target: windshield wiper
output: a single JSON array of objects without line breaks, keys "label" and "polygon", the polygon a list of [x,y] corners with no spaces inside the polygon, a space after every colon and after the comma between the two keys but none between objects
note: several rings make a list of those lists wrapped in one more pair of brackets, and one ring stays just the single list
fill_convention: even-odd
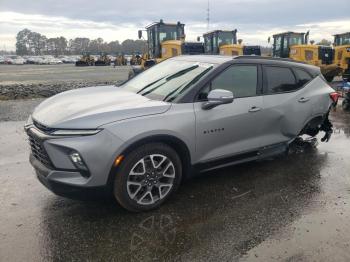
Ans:
[{"label": "windshield wiper", "polygon": [[149,87],[153,85],[159,81],[165,78],[165,82],[164,82],[148,91],[147,91],[142,94],[140,94],[144,96],[147,95],[151,93],[166,83],[187,73],[188,72],[193,70],[199,67],[198,65],[194,65],[194,66],[189,67],[179,71],[172,75],[165,77],[162,78],[152,83],[147,85],[147,86],[143,88],[139,91],[136,93],[139,94],[143,91]]},{"label": "windshield wiper", "polygon": [[[187,84],[185,86],[185,83],[181,85],[177,88],[164,97],[163,101],[171,101],[175,99],[177,95],[183,92],[183,90],[184,90],[195,83],[196,82],[204,75],[210,70],[212,69],[212,66],[204,70],[203,72],[198,75],[191,81]],[[181,89],[180,92],[178,92],[176,96],[171,96],[179,90],[180,89]]]},{"label": "windshield wiper", "polygon": [[138,95],[140,93],[149,87],[165,78],[167,76],[163,77],[153,82],[152,82],[144,87],[138,91],[137,92]]},{"label": "windshield wiper", "polygon": [[181,70],[178,72],[166,78],[166,81],[169,81],[173,79],[181,76],[187,73],[188,72],[193,70],[199,67],[199,65],[195,65],[193,66],[192,66],[188,68]]},{"label": "windshield wiper", "polygon": [[171,101],[176,97],[172,97],[169,99],[167,99],[171,96],[184,85],[185,85],[185,83],[179,86],[179,87],[175,89],[163,98],[163,101],[168,101],[166,102]]}]

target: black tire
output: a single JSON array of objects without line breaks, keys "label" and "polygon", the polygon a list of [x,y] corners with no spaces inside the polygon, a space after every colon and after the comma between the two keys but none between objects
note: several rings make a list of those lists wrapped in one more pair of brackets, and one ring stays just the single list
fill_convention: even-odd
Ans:
[{"label": "black tire", "polygon": [[[133,212],[137,212],[148,211],[157,208],[171,196],[173,192],[175,192],[181,183],[182,175],[182,167],[180,158],[174,149],[162,143],[149,143],[137,148],[126,155],[120,166],[118,168],[113,186],[113,192],[116,199],[119,204],[126,209]],[[130,173],[137,163],[145,157],[156,154],[160,154],[166,157],[173,164],[174,178],[172,178],[172,186],[164,196],[153,203],[147,204],[140,204],[129,196],[127,184],[129,180]],[[148,189],[147,185],[140,189],[141,195]],[[162,191],[154,185],[154,190]],[[152,200],[153,202],[153,196],[151,196]],[[142,175],[144,179],[146,177]],[[145,179],[141,180],[144,182]],[[144,167],[146,168],[146,163]]]},{"label": "black tire", "polygon": [[333,81],[334,77],[335,76],[325,76],[325,78],[327,81],[327,82],[331,83]]},{"label": "black tire", "polygon": [[350,109],[350,101],[349,103],[348,99],[344,99],[342,103],[342,109],[346,111],[349,111]]}]

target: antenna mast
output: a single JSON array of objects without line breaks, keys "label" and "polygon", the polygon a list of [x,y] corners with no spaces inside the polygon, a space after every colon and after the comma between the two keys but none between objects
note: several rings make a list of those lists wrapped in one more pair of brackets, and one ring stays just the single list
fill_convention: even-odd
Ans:
[{"label": "antenna mast", "polygon": [[210,19],[210,11],[209,0],[208,0],[207,5],[207,16],[206,20],[207,22],[207,33],[209,31]]}]

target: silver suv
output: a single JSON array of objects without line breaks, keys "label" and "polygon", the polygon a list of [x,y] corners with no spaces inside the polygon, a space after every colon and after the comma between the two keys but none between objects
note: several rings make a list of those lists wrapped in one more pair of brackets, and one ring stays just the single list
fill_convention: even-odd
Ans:
[{"label": "silver suv", "polygon": [[177,189],[181,181],[196,170],[203,171],[225,166],[269,157],[286,152],[290,143],[303,134],[314,136],[321,130],[327,132],[323,140],[328,140],[332,131],[328,116],[331,107],[337,100],[336,92],[325,82],[318,67],[284,60],[258,57],[201,56],[182,56],[169,59],[153,67],[118,87],[112,86],[86,88],[62,93],[49,98],[37,107],[26,124],[25,129],[29,137],[31,148],[30,162],[34,166],[39,180],[47,187],[58,195],[79,196],[85,191],[91,192],[100,189],[108,193],[113,193],[120,205],[131,211],[144,211],[158,207]]}]

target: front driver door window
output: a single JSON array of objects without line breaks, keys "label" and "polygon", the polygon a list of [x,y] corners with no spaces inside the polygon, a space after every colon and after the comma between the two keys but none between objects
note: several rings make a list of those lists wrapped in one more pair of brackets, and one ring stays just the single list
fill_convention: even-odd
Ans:
[{"label": "front driver door window", "polygon": [[[263,123],[260,117],[260,110],[262,106],[262,97],[258,95],[259,89],[258,65],[233,65],[215,77],[199,95],[198,100],[194,105],[196,117],[196,138],[197,158],[201,163],[209,160],[233,155],[256,149],[260,147],[260,127]],[[224,89],[232,92],[235,98],[232,104],[221,105],[210,110],[203,110],[201,107],[202,101],[206,99],[207,94],[214,89]]]},{"label": "front driver door window", "polygon": [[245,97],[256,96],[257,88],[257,74],[258,76],[257,66],[253,65],[245,65],[241,66],[234,66],[226,70],[218,77],[213,80],[211,84],[211,90],[216,89],[222,89],[231,91],[234,95],[235,98],[240,98]]}]

